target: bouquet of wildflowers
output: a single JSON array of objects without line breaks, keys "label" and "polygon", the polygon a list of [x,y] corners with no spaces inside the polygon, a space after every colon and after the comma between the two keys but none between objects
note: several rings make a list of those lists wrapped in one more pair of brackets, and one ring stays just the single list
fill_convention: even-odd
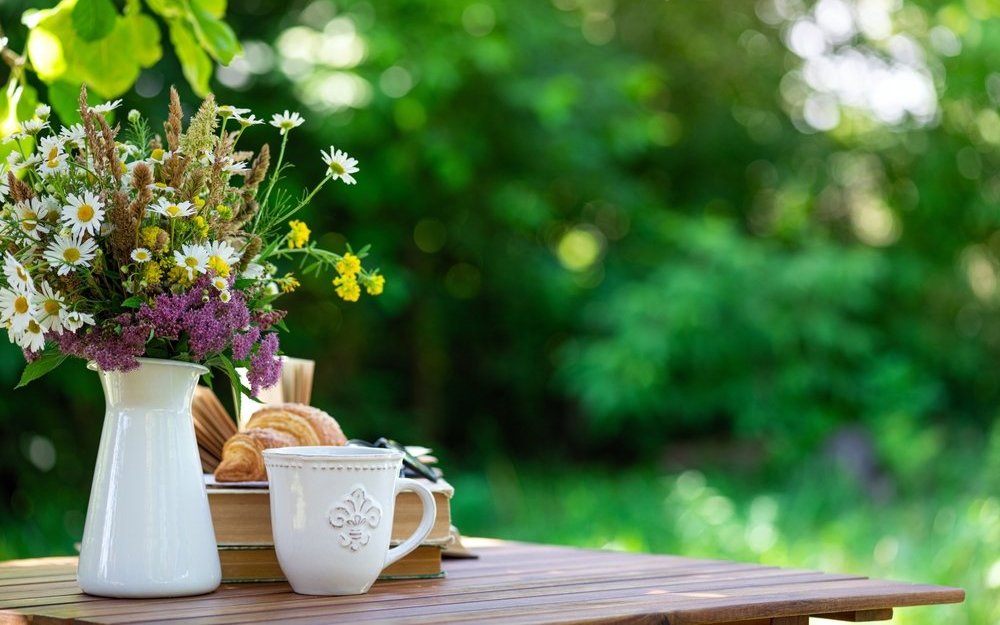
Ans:
[{"label": "bouquet of wildflowers", "polygon": [[330,272],[337,295],[356,302],[363,287],[372,296],[382,292],[385,277],[360,265],[368,249],[339,254],[316,247],[304,222],[292,218],[331,180],[354,185],[357,161],[338,149],[323,153],[328,175],[300,199],[274,188],[288,164],[283,162],[289,132],[304,122],[297,113],[275,114],[271,122],[282,135],[279,157],[269,176],[270,152],[265,144],[256,155],[236,148],[245,129],[264,122],[243,109],[217,105],[209,95],[184,129],[178,94],[171,89],[168,119],[161,139],[135,111],[128,113],[125,131],[111,127],[105,118],[121,101],[88,107],[85,90],[80,96],[81,123],[49,132],[48,107],[41,106],[11,139],[14,150],[0,170],[0,240],[3,274],[0,278],[0,322],[28,359],[22,385],[52,370],[70,355],[93,361],[101,370],[126,370],[138,366],[137,357],[167,358],[200,363],[223,370],[237,385],[236,367],[247,367],[252,395],[276,382],[280,374],[278,329],[286,312],[274,308],[274,301],[300,284],[292,273],[279,274],[276,262],[294,258],[307,273]]}]

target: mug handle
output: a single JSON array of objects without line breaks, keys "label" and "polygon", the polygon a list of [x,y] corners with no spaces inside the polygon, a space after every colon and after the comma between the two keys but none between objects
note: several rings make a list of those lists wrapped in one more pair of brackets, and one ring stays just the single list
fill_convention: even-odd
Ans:
[{"label": "mug handle", "polygon": [[423,513],[420,523],[414,533],[399,545],[388,550],[384,568],[391,565],[418,547],[430,532],[434,525],[436,517],[436,504],[430,490],[422,484],[414,480],[406,478],[399,478],[396,482],[394,498],[400,493],[406,491],[414,492],[421,500]]}]

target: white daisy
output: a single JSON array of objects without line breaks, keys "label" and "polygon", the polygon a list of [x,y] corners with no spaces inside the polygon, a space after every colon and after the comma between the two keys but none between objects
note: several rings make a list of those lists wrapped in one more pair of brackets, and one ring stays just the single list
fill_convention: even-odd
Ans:
[{"label": "white daisy", "polygon": [[43,104],[41,104],[36,107],[35,112],[35,116],[45,120],[50,116],[51,110],[50,106]]},{"label": "white daisy", "polygon": [[219,294],[220,302],[227,303],[231,301],[231,293],[227,288],[226,290],[222,290]]},{"label": "white daisy", "polygon": [[140,247],[133,250],[130,255],[133,260],[138,263],[144,263],[149,261],[152,257],[151,253],[149,249],[142,247]]},{"label": "white daisy", "polygon": [[63,322],[66,328],[71,331],[74,332],[86,325],[95,325],[95,321],[93,315],[76,311],[68,311]]},{"label": "white daisy", "polygon": [[42,282],[40,289],[32,298],[32,303],[37,309],[39,316],[38,322],[44,330],[50,330],[62,334],[66,312],[65,302],[60,292],[54,289],[46,282]]},{"label": "white daisy", "polygon": [[57,135],[45,136],[40,140],[38,152],[44,160],[55,160],[64,154],[64,145],[66,140]]},{"label": "white daisy", "polygon": [[37,168],[39,175],[44,178],[69,171],[68,155],[64,153],[59,153],[53,158],[40,158]]},{"label": "white daisy", "polygon": [[223,170],[231,175],[244,175],[248,172],[248,168],[245,162],[239,162],[237,163],[230,163],[223,167]]},{"label": "white daisy", "polygon": [[166,198],[161,197],[156,204],[151,205],[146,209],[150,212],[159,214],[171,219],[178,217],[186,217],[194,214],[195,210],[190,202],[174,202]]},{"label": "white daisy", "polygon": [[248,117],[244,117],[240,114],[236,114],[232,117],[237,120],[239,124],[245,128],[251,126],[265,123],[263,119],[256,118],[254,114],[249,115]]},{"label": "white daisy", "polygon": [[258,263],[250,262],[240,276],[241,278],[250,279],[257,279],[263,276],[265,271],[264,266]]},{"label": "white daisy", "polygon": [[46,249],[43,255],[53,266],[58,266],[57,275],[65,275],[69,273],[76,267],[86,267],[95,258],[97,247],[96,243],[91,239],[83,240],[79,237],[71,237],[58,234]]},{"label": "white daisy", "polygon": [[208,256],[208,262],[217,262],[221,261],[227,267],[231,267],[240,261],[241,253],[237,252],[227,241],[210,241],[204,248]]},{"label": "white daisy", "polygon": [[19,152],[15,151],[10,154],[7,161],[10,172],[11,171],[18,175],[23,171],[27,169],[32,168],[39,164],[42,160],[41,154],[33,154],[25,159]]},{"label": "white daisy", "polygon": [[185,244],[181,251],[175,251],[174,254],[175,263],[186,270],[189,278],[193,277],[195,273],[204,274],[207,270],[207,264],[210,256],[204,247],[199,245]]},{"label": "white daisy", "polygon": [[44,331],[40,324],[35,319],[30,319],[27,324],[22,330],[13,332],[12,336],[16,344],[23,349],[33,352],[38,352],[43,350],[45,345]]},{"label": "white daisy", "polygon": [[217,108],[217,114],[224,119],[235,116],[241,116],[250,112],[250,109],[244,108],[238,108],[231,105],[223,105],[218,107]]},{"label": "white daisy", "polygon": [[219,291],[225,291],[228,287],[228,282],[225,278],[217,277],[212,280],[212,285]]},{"label": "white daisy", "polygon": [[89,191],[84,191],[82,197],[71,193],[67,198],[68,204],[64,205],[61,212],[62,221],[70,226],[74,235],[79,236],[86,234],[97,235],[105,215],[103,204],[97,196]]},{"label": "white daisy", "polygon": [[67,127],[62,128],[59,136],[67,143],[73,143],[79,147],[83,147],[85,136],[85,130],[82,124],[78,123]]},{"label": "white daisy", "polygon": [[46,194],[38,203],[36,207],[39,220],[44,220],[54,224],[62,207],[56,198]]},{"label": "white daisy", "polygon": [[3,272],[9,287],[19,292],[29,293],[34,291],[34,282],[27,269],[20,263],[15,258],[10,252],[5,252]]},{"label": "white daisy", "polygon": [[12,330],[17,331],[23,330],[34,317],[37,312],[37,307],[32,303],[33,293],[17,291],[0,287],[0,317],[5,323],[9,323]]},{"label": "white daisy", "polygon": [[118,151],[118,156],[122,164],[122,172],[124,173],[125,161],[133,159],[140,153],[140,149],[135,145],[131,143],[120,143],[116,143]]},{"label": "white daisy", "polygon": [[169,193],[175,191],[174,187],[169,186],[162,182],[155,182],[148,185],[147,186],[148,189],[155,192],[165,193]]},{"label": "white daisy", "polygon": [[27,120],[20,123],[20,132],[29,135],[34,135],[41,131],[44,128],[48,126],[47,122],[40,120],[33,119],[31,120]]},{"label": "white daisy", "polygon": [[289,113],[286,109],[283,114],[274,114],[270,123],[273,126],[280,129],[280,134],[284,136],[288,131],[301,125],[305,121],[298,112]]},{"label": "white daisy", "polygon": [[14,149],[7,157],[6,161],[7,169],[10,171],[15,171],[15,168],[19,166],[23,158],[22,154],[18,151]]},{"label": "white daisy", "polygon": [[42,202],[36,197],[19,203],[14,206],[14,210],[17,215],[18,221],[22,231],[29,237],[36,241],[40,240],[40,235],[46,233],[49,229],[42,221],[49,210],[43,207]]},{"label": "white daisy", "polygon": [[95,106],[90,109],[93,112],[104,114],[112,111],[116,109],[121,105],[122,101],[121,98],[113,101],[109,101]]},{"label": "white daisy", "polygon": [[359,171],[357,167],[358,161],[350,156],[345,152],[341,150],[336,150],[332,145],[328,155],[325,151],[321,151],[324,163],[328,166],[328,174],[333,180],[341,179],[346,184],[355,184],[356,180],[350,175]]},{"label": "white daisy", "polygon": [[154,163],[161,164],[166,160],[173,154],[171,151],[167,151],[162,148],[154,148],[150,154],[149,160]]}]

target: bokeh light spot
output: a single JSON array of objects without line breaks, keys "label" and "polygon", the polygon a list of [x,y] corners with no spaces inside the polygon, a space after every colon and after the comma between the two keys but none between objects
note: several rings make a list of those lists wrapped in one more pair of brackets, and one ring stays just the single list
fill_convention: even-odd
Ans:
[{"label": "bokeh light spot", "polygon": [[604,244],[604,237],[598,230],[588,226],[578,226],[568,231],[560,240],[557,246],[557,255],[560,262],[564,267],[572,271],[584,271],[590,268],[599,258]]},{"label": "bokeh light spot", "polygon": [[30,462],[41,471],[46,472],[50,470],[55,466],[57,456],[55,448],[52,442],[46,437],[36,435],[31,437],[28,446],[27,455]]},{"label": "bokeh light spot", "polygon": [[495,28],[496,18],[494,10],[490,5],[483,2],[477,2],[466,7],[462,15],[462,21],[464,29],[471,35],[477,37],[482,37],[487,35]]},{"label": "bokeh light spot", "polygon": [[413,88],[413,79],[410,73],[402,67],[398,66],[394,66],[385,70],[382,74],[379,80],[379,85],[382,91],[388,96],[394,98],[399,98],[404,96]]}]

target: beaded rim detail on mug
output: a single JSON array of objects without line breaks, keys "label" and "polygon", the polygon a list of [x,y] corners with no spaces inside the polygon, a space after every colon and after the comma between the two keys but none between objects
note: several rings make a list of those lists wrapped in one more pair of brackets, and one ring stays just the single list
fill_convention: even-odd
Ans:
[{"label": "beaded rim detail on mug", "polygon": [[398,468],[397,464],[368,465],[349,465],[330,463],[332,464],[308,463],[304,462],[300,463],[281,463],[267,462],[267,466],[274,468],[291,468],[296,469],[309,468],[315,470],[346,470],[365,471],[394,470]]}]

